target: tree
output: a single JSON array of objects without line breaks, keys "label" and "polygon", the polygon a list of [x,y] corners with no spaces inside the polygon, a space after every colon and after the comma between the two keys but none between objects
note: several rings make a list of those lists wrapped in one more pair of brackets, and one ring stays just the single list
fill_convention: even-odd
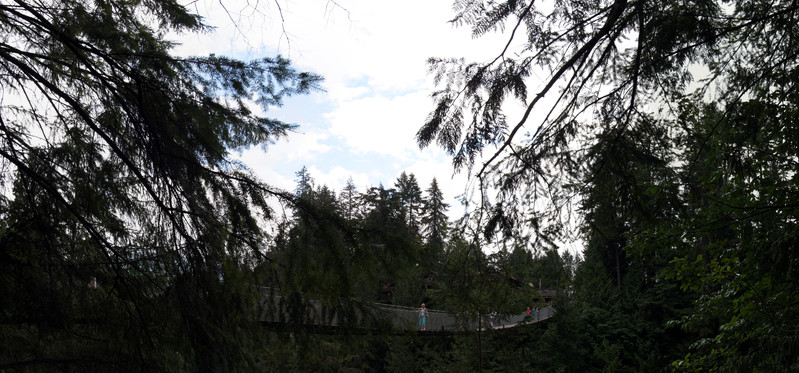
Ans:
[{"label": "tree", "polygon": [[[688,156],[698,160],[683,167],[680,174],[684,184],[683,207],[673,221],[655,228],[671,236],[682,235],[670,244],[674,255],[666,275],[679,281],[682,288],[698,295],[694,312],[684,317],[682,325],[688,331],[701,334],[702,339],[697,343],[691,354],[676,364],[687,370],[706,370],[711,368],[774,371],[785,371],[797,366],[797,315],[796,264],[799,259],[792,248],[797,239],[796,171],[799,154],[797,146],[794,98],[797,93],[787,92],[789,99],[782,103],[749,101],[721,111],[717,106],[683,102],[683,123],[688,130],[684,138]],[[782,92],[784,86],[769,87],[769,91]],[[635,246],[647,252],[642,242]],[[656,237],[650,229],[645,237]]]},{"label": "tree", "polygon": [[422,198],[422,193],[414,174],[409,175],[403,171],[396,181],[395,185],[398,197],[400,201],[403,214],[405,215],[408,226],[418,231],[419,227],[419,210],[421,210]]},{"label": "tree", "polygon": [[353,182],[352,178],[349,178],[344,188],[338,197],[341,204],[340,210],[341,209],[346,219],[350,221],[354,221],[360,219],[362,212],[361,196]]},{"label": "tree", "polygon": [[392,298],[399,292],[402,299],[385,299],[381,301],[399,302],[406,305],[414,305],[421,299],[422,283],[422,277],[417,272],[415,265],[419,260],[419,241],[418,234],[415,229],[407,224],[406,216],[398,191],[394,189],[387,189],[381,185],[369,189],[364,198],[367,211],[361,224],[362,236],[362,244],[371,257],[375,265],[373,272],[377,273],[379,286],[398,287],[402,281],[402,288],[392,291]]},{"label": "tree", "polygon": [[65,370],[236,370],[249,365],[256,335],[243,333],[253,321],[254,294],[245,280],[249,268],[264,257],[259,216],[271,220],[270,196],[292,201],[293,197],[261,182],[229,156],[230,150],[267,143],[285,135],[294,126],[253,111],[255,105],[267,110],[289,96],[316,89],[322,78],[292,69],[287,59],[277,57],[245,62],[219,56],[179,58],[172,55],[167,33],[202,32],[210,27],[176,1],[11,1],[0,3],[0,22],[4,33],[0,42],[0,79],[5,95],[0,107],[0,151],[4,177],[0,199],[0,241],[2,245],[2,341],[0,369],[41,369],[50,365]]},{"label": "tree", "polygon": [[291,219],[284,227],[285,235],[271,250],[280,267],[278,271],[278,282],[273,285],[280,290],[282,299],[291,299],[294,303],[289,304],[291,321],[302,320],[306,316],[305,312],[310,305],[306,300],[312,299],[326,305],[339,305],[340,298],[352,296],[352,277],[349,272],[353,271],[354,258],[357,254],[352,229],[343,216],[334,192],[326,186],[316,187],[305,167],[297,175],[297,200]]},{"label": "tree", "polygon": [[[416,135],[422,147],[435,142],[452,155],[454,167],[472,170],[480,195],[478,224],[507,237],[524,228],[551,242],[563,237],[564,226],[573,220],[568,207],[578,196],[584,202],[583,231],[588,242],[584,265],[596,273],[612,274],[617,294],[609,297],[626,313],[634,313],[637,305],[650,302],[659,291],[673,296],[676,283],[697,299],[682,324],[691,337],[705,336],[687,358],[676,363],[680,369],[714,370],[718,369],[795,370],[796,332],[789,324],[795,320],[795,273],[797,254],[785,247],[795,240],[795,189],[790,183],[797,171],[795,103],[799,47],[796,28],[799,6],[793,1],[736,1],[656,2],[617,0],[594,2],[557,2],[548,9],[533,1],[488,1],[458,0],[454,24],[471,26],[475,36],[506,29],[509,40],[487,64],[454,59],[431,58],[431,70],[442,88],[434,94],[435,107]],[[619,355],[611,348],[603,361],[633,365],[637,358]],[[521,116],[510,118],[505,111],[510,101],[519,101],[526,107]],[[679,304],[667,310],[672,317],[683,311]],[[547,77],[538,87],[532,87],[538,75]]]},{"label": "tree", "polygon": [[449,206],[444,200],[444,196],[438,185],[437,181],[434,177],[430,186],[426,191],[426,196],[423,201],[423,206],[421,222],[422,224],[422,230],[425,240],[425,244],[429,246],[435,251],[443,249],[446,237],[448,221],[447,210]]},{"label": "tree", "polygon": [[[795,45],[782,41],[791,40],[795,4],[789,1],[769,2],[737,2],[727,9],[715,1],[703,1],[682,5],[620,0],[576,4],[564,3],[547,10],[539,9],[534,1],[503,1],[486,4],[470,0],[458,0],[454,24],[470,26],[477,37],[510,25],[510,41],[497,57],[486,63],[473,63],[456,59],[430,58],[431,70],[443,88],[434,94],[435,108],[417,134],[419,145],[426,146],[435,142],[451,154],[455,168],[478,166],[475,175],[484,191],[495,187],[497,198],[493,214],[517,223],[534,220],[544,222],[560,217],[544,214],[544,196],[558,208],[569,194],[558,186],[570,183],[583,171],[577,156],[597,141],[613,143],[615,136],[602,137],[593,122],[611,124],[617,136],[638,125],[650,114],[675,115],[673,103],[693,80],[688,68],[698,64],[711,70],[696,92],[701,95],[719,83],[724,85],[711,96],[734,103],[757,87],[768,87],[793,69]],[[515,99],[527,105],[524,113],[509,124],[501,103]],[[532,74],[549,77],[530,98]],[[552,105],[544,106],[543,96],[555,95]],[[484,150],[496,144],[497,150],[483,155]],[[532,207],[519,213],[520,207]]]}]

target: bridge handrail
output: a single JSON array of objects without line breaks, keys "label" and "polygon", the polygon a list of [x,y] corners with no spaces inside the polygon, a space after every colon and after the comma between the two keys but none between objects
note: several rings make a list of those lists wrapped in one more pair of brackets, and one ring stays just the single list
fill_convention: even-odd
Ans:
[{"label": "bridge handrail", "polygon": [[[551,317],[554,309],[550,306],[542,308],[531,314],[505,315],[500,318],[493,318],[486,314],[481,315],[482,323],[475,320],[464,319],[461,314],[442,310],[428,309],[427,330],[432,331],[447,331],[477,329],[502,329],[514,327],[523,324],[529,324],[545,320]],[[388,321],[396,328],[405,330],[418,328],[418,312],[420,308],[388,304],[363,302],[350,299],[376,311],[379,316]],[[320,317],[331,310],[326,310],[325,306],[316,300],[302,298],[312,307],[307,310],[311,313],[303,317],[301,324],[334,326],[338,326],[337,316],[324,322]],[[269,316],[265,307],[258,318],[262,321],[281,323],[284,319],[281,315],[285,310],[280,307],[282,295],[279,289],[261,287],[262,295],[273,297],[272,302],[278,300],[274,305],[279,308],[270,310],[279,312]],[[484,327],[478,327],[481,323]]]}]

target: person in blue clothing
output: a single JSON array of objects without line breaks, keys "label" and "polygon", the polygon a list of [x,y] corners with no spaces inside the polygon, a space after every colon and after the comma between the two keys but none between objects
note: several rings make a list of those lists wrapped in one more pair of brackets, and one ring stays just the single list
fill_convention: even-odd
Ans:
[{"label": "person in blue clothing", "polygon": [[426,321],[427,311],[423,302],[420,309],[418,312],[419,316],[419,322],[420,330],[425,331],[426,325]]}]

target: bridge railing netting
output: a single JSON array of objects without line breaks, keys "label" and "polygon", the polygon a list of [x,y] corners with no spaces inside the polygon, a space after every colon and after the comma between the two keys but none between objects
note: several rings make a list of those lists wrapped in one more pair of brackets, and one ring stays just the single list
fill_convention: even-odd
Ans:
[{"label": "bridge railing netting", "polygon": [[[419,328],[419,308],[343,300],[334,306],[296,296],[285,297],[274,291],[262,290],[261,310],[259,318],[261,322],[340,327],[351,327],[372,329],[389,328],[397,330],[415,330]],[[479,323],[476,316],[470,317],[460,316],[455,313],[431,309],[427,310],[426,331],[451,331],[483,329],[501,329],[545,320],[553,315],[552,307],[545,307],[532,312],[502,317],[494,315],[482,315]]]}]

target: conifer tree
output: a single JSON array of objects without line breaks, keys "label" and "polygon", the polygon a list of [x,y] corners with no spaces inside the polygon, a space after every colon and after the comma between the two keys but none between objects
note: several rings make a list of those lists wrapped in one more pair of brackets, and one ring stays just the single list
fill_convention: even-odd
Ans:
[{"label": "conifer tree", "polygon": [[0,166],[3,170],[0,195],[0,293],[0,370],[133,371],[211,370],[226,371],[250,369],[258,335],[253,332],[255,297],[246,275],[254,264],[265,260],[260,217],[273,218],[267,199],[276,197],[292,202],[292,196],[259,181],[230,156],[230,150],[265,144],[285,135],[292,125],[251,110],[258,105],[266,112],[289,96],[317,88],[321,77],[294,70],[285,58],[274,57],[245,62],[221,56],[175,57],[167,34],[206,31],[211,27],[177,1],[80,1],[14,0],[0,2],[0,83],[4,93],[0,106]]},{"label": "conifer tree", "polygon": [[449,205],[444,200],[443,193],[438,185],[437,181],[434,177],[430,185],[426,191],[426,195],[423,201],[423,206],[421,222],[422,222],[422,230],[425,240],[425,244],[430,246],[435,251],[439,251],[443,249],[447,235],[448,219],[447,212]]},{"label": "conifer tree", "polygon": [[[556,2],[549,8],[536,1],[497,1],[457,0],[453,23],[470,27],[476,37],[503,29],[508,38],[486,62],[431,58],[430,67],[441,89],[433,94],[435,107],[416,135],[421,146],[437,143],[451,155],[456,169],[470,169],[482,199],[474,218],[490,238],[496,231],[506,237],[527,239],[514,233],[525,228],[547,243],[566,238],[576,196],[582,203],[582,233],[587,242],[584,269],[578,270],[575,297],[588,302],[568,317],[596,312],[592,299],[614,306],[613,321],[601,316],[583,324],[573,317],[569,329],[601,319],[614,326],[595,335],[597,341],[670,328],[664,335],[648,335],[638,347],[623,340],[598,347],[585,366],[602,364],[612,370],[659,370],[682,353],[674,367],[691,371],[789,371],[796,368],[799,345],[795,325],[795,284],[798,255],[785,243],[796,242],[796,195],[793,180],[797,173],[796,102],[799,8],[794,1],[729,1],[661,2],[614,0],[591,2]],[[526,107],[519,116],[510,116],[505,110],[513,100]],[[685,313],[679,332],[667,321]],[[685,309],[685,300],[696,299],[692,308]],[[692,293],[680,296],[677,286]]]},{"label": "conifer tree", "polygon": [[339,200],[341,205],[340,208],[345,218],[349,221],[359,220],[362,215],[362,210],[361,195],[354,183],[351,177],[348,179],[346,184],[339,196]]}]

